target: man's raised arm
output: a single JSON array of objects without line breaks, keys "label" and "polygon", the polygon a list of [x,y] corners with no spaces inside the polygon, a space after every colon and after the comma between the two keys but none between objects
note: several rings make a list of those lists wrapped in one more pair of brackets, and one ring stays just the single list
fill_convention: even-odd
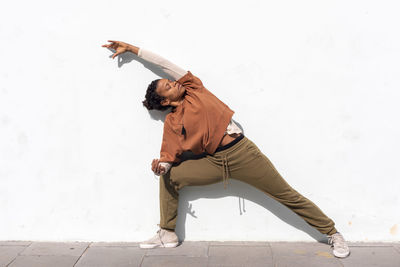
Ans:
[{"label": "man's raised arm", "polygon": [[112,56],[113,60],[116,56],[125,52],[131,52],[135,54],[140,58],[144,59],[146,61],[156,65],[162,69],[166,73],[172,77],[177,80],[186,74],[188,72],[183,69],[164,58],[148,50],[141,48],[135,46],[130,44],[119,41],[107,40],[112,43],[103,45],[101,46],[113,49],[116,51]]}]

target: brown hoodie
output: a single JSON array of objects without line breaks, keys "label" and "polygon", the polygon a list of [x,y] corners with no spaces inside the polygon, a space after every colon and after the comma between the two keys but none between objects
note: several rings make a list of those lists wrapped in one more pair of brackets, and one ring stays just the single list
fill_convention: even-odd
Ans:
[{"label": "brown hoodie", "polygon": [[204,87],[200,79],[189,71],[177,81],[185,87],[186,91],[183,102],[172,110],[165,118],[163,136],[160,154],[160,162],[180,162],[179,156],[185,151],[190,151],[197,155],[206,152],[213,155],[219,144],[234,113],[229,107]]}]

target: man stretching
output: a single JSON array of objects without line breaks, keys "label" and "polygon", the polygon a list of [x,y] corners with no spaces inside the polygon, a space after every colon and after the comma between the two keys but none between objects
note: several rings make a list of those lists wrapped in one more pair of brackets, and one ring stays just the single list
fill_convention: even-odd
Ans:
[{"label": "man stretching", "polygon": [[[155,236],[141,243],[140,248],[171,247],[176,247],[179,243],[175,230],[178,212],[179,190],[186,186],[207,185],[223,181],[225,189],[229,178],[238,180],[250,184],[284,205],[300,216],[310,225],[327,236],[336,257],[347,257],[350,251],[342,235],[338,232],[332,219],[328,217],[311,201],[292,188],[281,176],[273,164],[250,139],[244,136],[242,131],[231,118],[235,112],[204,87],[202,82],[198,77],[150,51],[119,41],[108,40],[110,43],[102,46],[116,51],[111,58],[125,52],[131,52],[148,62],[157,65],[175,80],[157,79],[151,82],[148,86],[143,104],[148,110],[165,110],[171,107],[171,112],[166,115],[164,126],[160,157],[152,161],[151,168],[156,175],[160,175],[160,228]],[[198,156],[184,161],[181,156],[185,151],[189,151]]]}]

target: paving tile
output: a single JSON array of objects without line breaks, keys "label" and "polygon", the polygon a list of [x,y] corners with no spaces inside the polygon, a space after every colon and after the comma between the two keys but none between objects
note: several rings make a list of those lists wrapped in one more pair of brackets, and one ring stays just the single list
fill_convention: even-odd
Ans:
[{"label": "paving tile", "polygon": [[382,242],[347,242],[349,247],[391,247],[396,244],[391,242],[390,243]]},{"label": "paving tile", "polygon": [[234,246],[236,245],[241,246],[247,245],[250,246],[269,246],[269,242],[257,241],[209,241],[209,245],[216,246],[222,245],[223,246],[229,245]]},{"label": "paving tile", "polygon": [[219,266],[217,267],[226,266],[261,266],[272,266],[272,256],[271,251],[269,246],[251,246],[229,245],[221,246],[223,245],[209,245],[209,254],[208,266]]},{"label": "paving tile", "polygon": [[29,246],[32,242],[33,241],[0,241],[0,246]]},{"label": "paving tile", "polygon": [[127,246],[134,247],[139,247],[139,242],[92,242],[90,245],[90,247],[100,246],[102,247],[106,246],[125,247],[129,247]]},{"label": "paving tile", "polygon": [[340,262],[332,255],[331,249],[329,245],[321,243],[315,242],[298,242],[294,243],[286,242],[270,242],[272,252],[274,260],[274,266],[299,266],[316,267],[325,266],[341,266]]},{"label": "paving tile", "polygon": [[313,241],[307,242],[306,241],[302,242],[298,242],[280,241],[272,241],[274,242],[269,242],[270,246],[274,245],[283,246],[291,246],[302,247],[319,248],[331,248],[329,247],[331,246],[326,243]]},{"label": "paving tile", "polygon": [[60,267],[72,267],[77,260],[79,256],[63,255],[46,255],[42,256],[38,255],[21,255],[23,256],[19,256],[9,265],[6,267],[51,267],[55,266]]},{"label": "paving tile", "polygon": [[343,266],[347,267],[368,267],[372,266],[387,267],[391,267],[400,266],[400,255],[394,247],[351,247],[351,253],[348,257],[343,259],[339,259]]},{"label": "paving tile", "polygon": [[66,243],[58,242],[34,242],[27,247],[20,255],[66,255],[79,256],[83,253],[90,243],[84,242],[70,242]]},{"label": "paving tile", "polygon": [[8,246],[2,245],[4,246],[0,246],[0,267],[6,266],[8,264],[17,257],[19,253],[23,251],[25,248],[25,246]]},{"label": "paving tile", "polygon": [[137,247],[131,247],[127,246],[123,247],[117,247],[113,246],[105,247],[96,246],[94,247],[89,247],[81,257],[75,266],[76,267],[112,267],[135,266],[140,266],[142,259],[146,252],[144,250]]},{"label": "paving tile", "polygon": [[182,256],[199,257],[207,257],[208,249],[208,242],[195,242],[187,241],[182,243],[178,246],[174,248],[162,248],[146,249],[147,252],[146,255],[178,255]]},{"label": "paving tile", "polygon": [[178,267],[176,266],[183,267],[206,267],[207,265],[207,257],[190,257],[174,255],[175,256],[167,256],[152,255],[150,256],[145,256],[141,265],[141,267]]},{"label": "paving tile", "polygon": [[400,244],[395,244],[394,247],[400,254]]}]

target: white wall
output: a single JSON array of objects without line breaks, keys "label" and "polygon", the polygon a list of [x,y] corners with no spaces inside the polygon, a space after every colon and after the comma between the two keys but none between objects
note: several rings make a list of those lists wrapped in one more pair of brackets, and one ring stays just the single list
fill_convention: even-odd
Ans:
[{"label": "white wall", "polygon": [[[0,240],[99,241],[139,241],[154,235],[159,218],[158,181],[150,169],[151,160],[159,156],[162,132],[162,121],[153,119],[141,103],[149,82],[159,77],[127,54],[113,60],[108,57],[113,53],[101,46],[109,39],[122,40],[151,50],[167,58],[201,78],[206,87],[236,112],[234,118],[243,126],[246,136],[255,142],[292,186],[314,202],[332,219],[347,239],[354,241],[400,241],[400,170],[398,166],[400,146],[399,135],[400,38],[398,32],[400,3],[393,1],[143,1],[26,1],[7,1],[0,10]],[[228,189],[224,190],[222,183],[201,187],[187,187],[182,190],[177,231],[185,240],[313,240],[322,237],[290,211],[246,184],[231,180]]]}]

